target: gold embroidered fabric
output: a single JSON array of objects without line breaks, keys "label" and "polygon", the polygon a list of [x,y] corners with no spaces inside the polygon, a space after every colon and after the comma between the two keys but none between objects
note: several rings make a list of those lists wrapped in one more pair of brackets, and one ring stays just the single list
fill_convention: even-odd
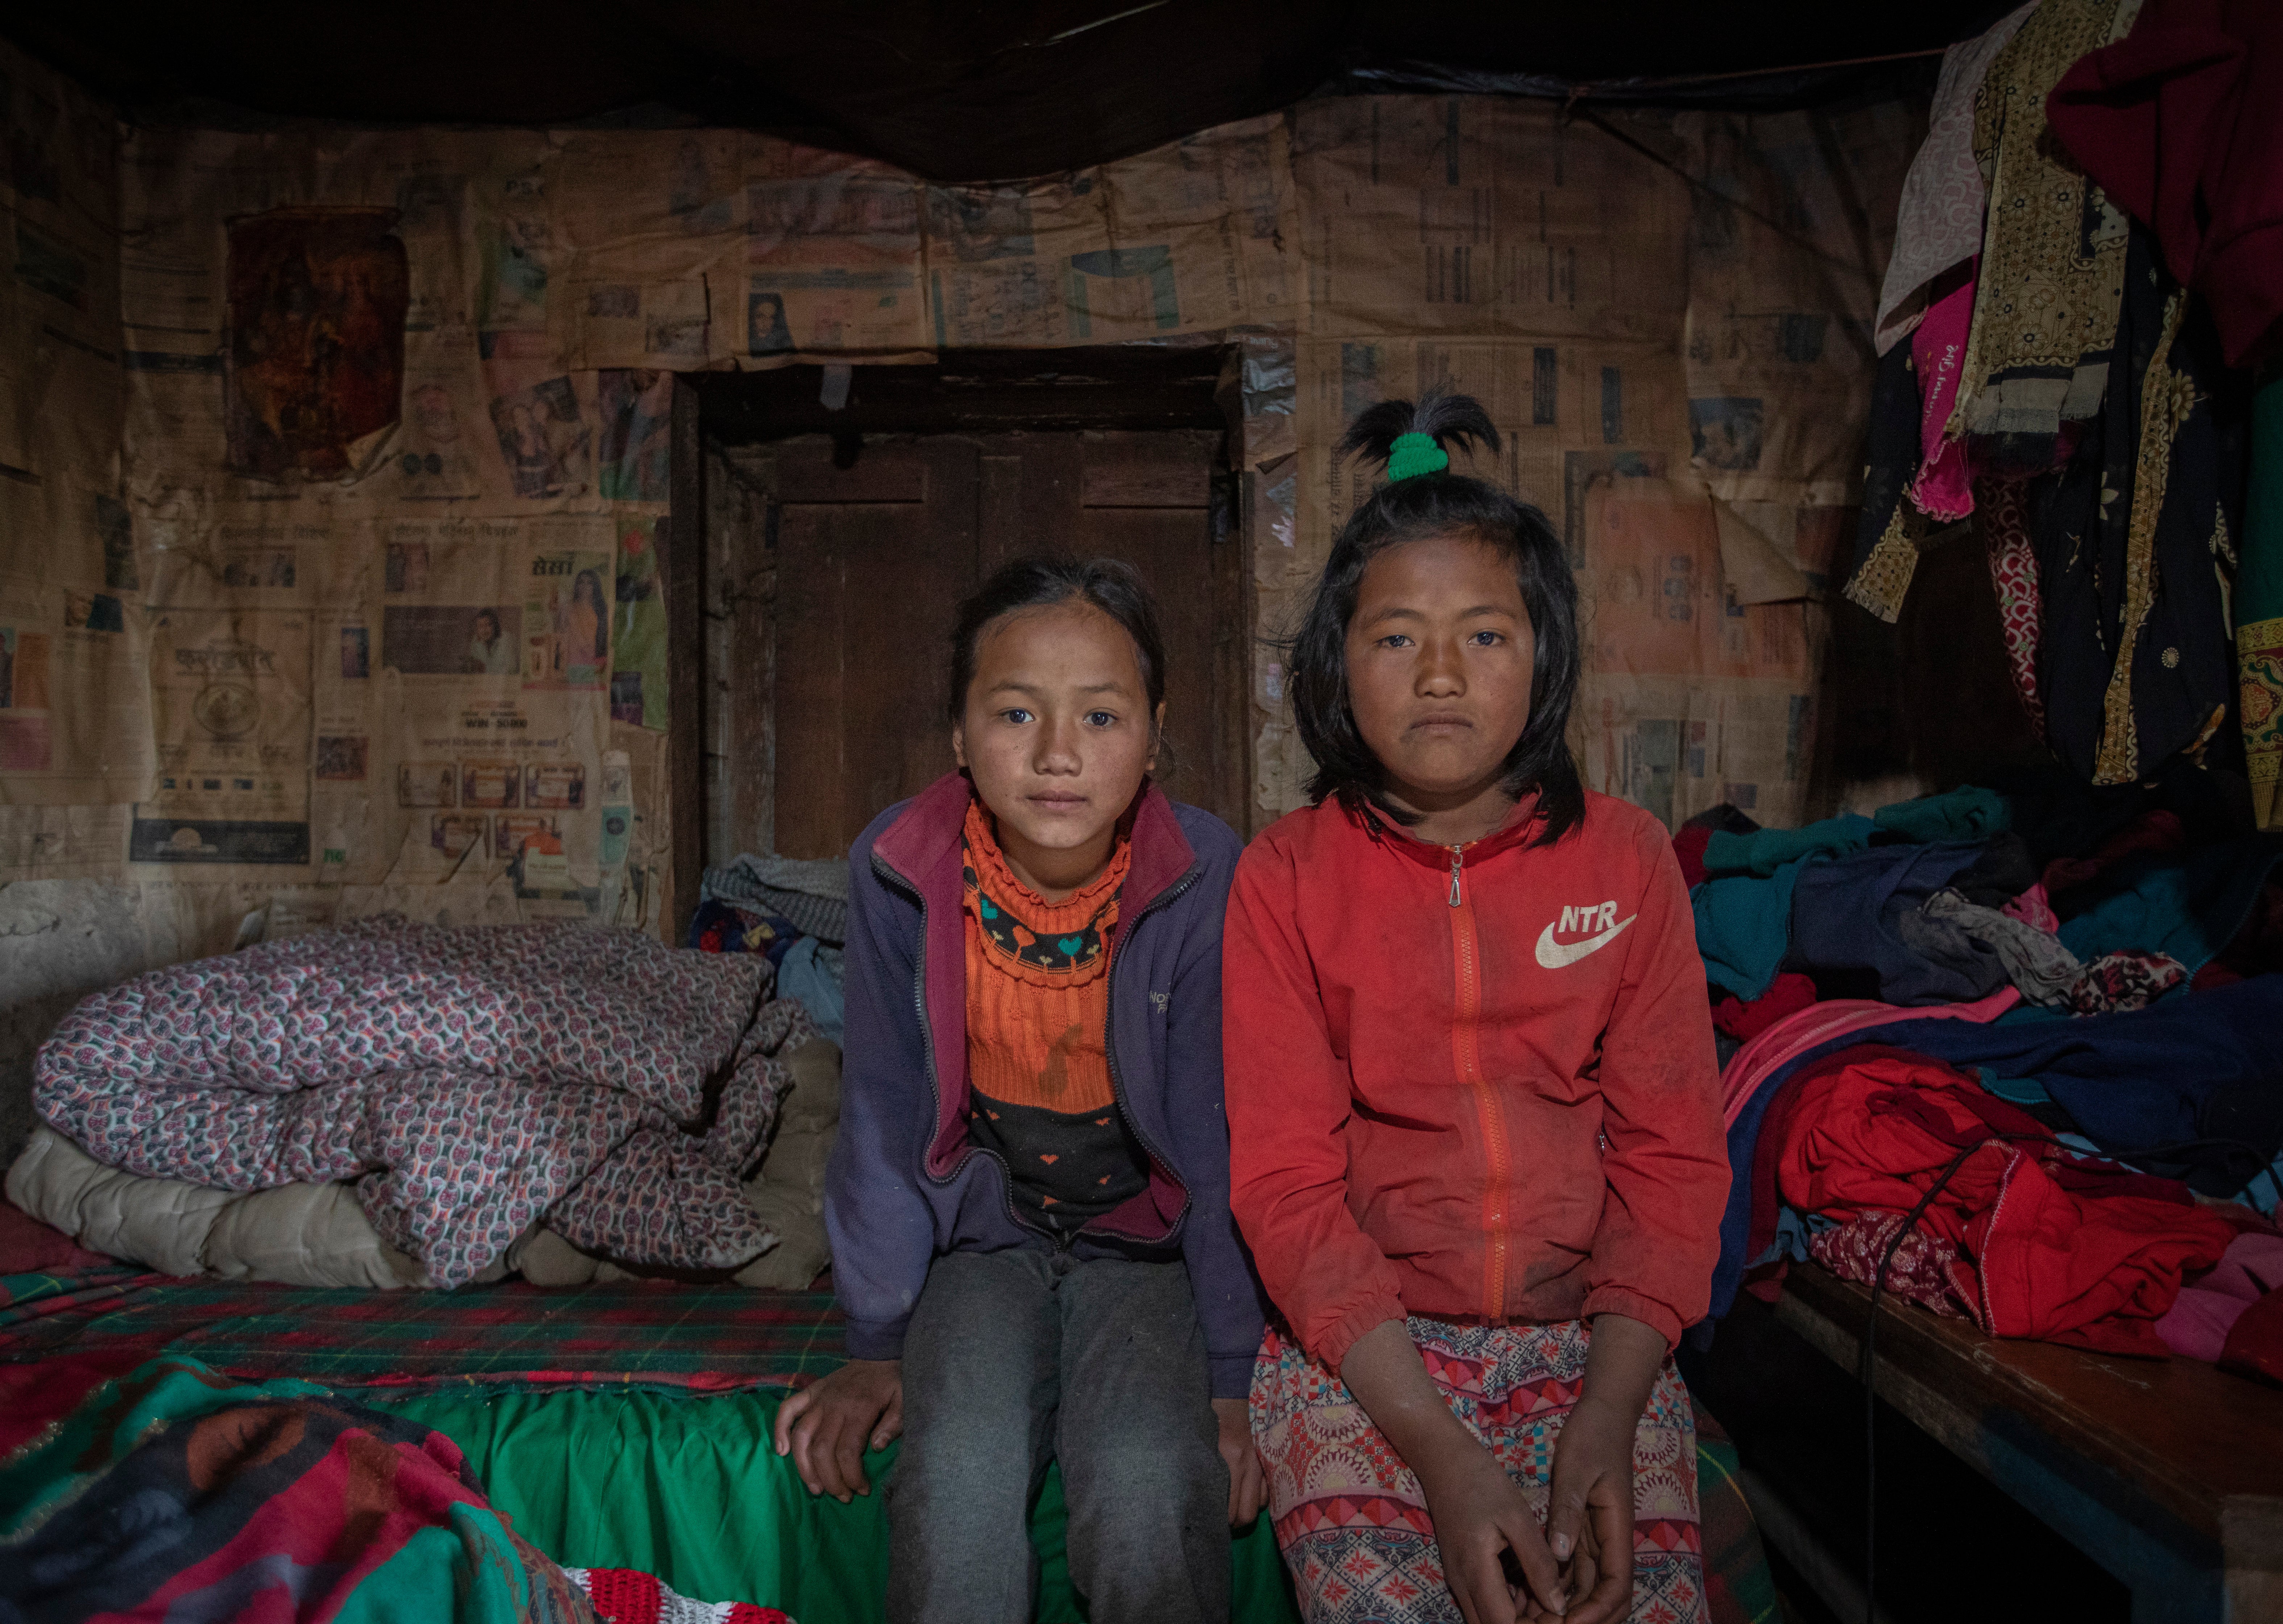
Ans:
[{"label": "gold embroidered fabric", "polygon": [[1889,525],[1843,589],[1843,597],[1890,624],[1897,620],[1922,550],[1930,542],[1937,544],[1960,527],[1941,527],[1906,500],[1898,502]]},{"label": "gold embroidered fabric", "polygon": [[2045,0],[1993,60],[1977,95],[1973,145],[1988,188],[1988,221],[1960,392],[1946,431],[1952,439],[1967,434],[2057,434],[2061,423],[2090,418],[2102,400],[2121,302],[2128,223],[2050,137],[2045,98],[2063,74],[2084,55],[2118,36],[2139,10],[2139,0]]},{"label": "gold embroidered fabric", "polygon": [[2186,294],[2179,290],[2167,301],[2161,332],[2144,380],[2141,417],[2126,543],[2124,595],[2116,655],[2104,698],[2103,730],[2095,761],[2094,783],[2104,785],[2125,783],[2139,776],[2139,760],[2131,680],[2136,649],[2154,601],[2155,535],[2166,490],[2174,439],[2195,402],[2192,381],[2172,371],[2170,355],[2186,310]]},{"label": "gold embroidered fabric", "polygon": [[2256,827],[2283,829],[2283,616],[2241,625],[2236,632],[2241,719]]}]

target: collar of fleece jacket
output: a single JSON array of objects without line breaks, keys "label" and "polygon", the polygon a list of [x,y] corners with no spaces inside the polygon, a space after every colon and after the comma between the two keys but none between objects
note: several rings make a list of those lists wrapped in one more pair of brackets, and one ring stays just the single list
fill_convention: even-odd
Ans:
[{"label": "collar of fleece jacket", "polygon": [[[964,1031],[963,856],[961,835],[974,792],[964,773],[954,772],[939,780],[915,800],[874,844],[873,857],[924,904],[926,980],[922,991],[929,1027],[934,1035]],[[1154,904],[1197,870],[1197,857],[1170,801],[1153,781],[1146,781],[1132,816],[1128,871],[1110,940],[1114,977],[1120,947]],[[963,1108],[968,1093],[963,1042],[934,1042],[938,1089],[936,1131],[926,1158],[931,1176],[946,1176],[968,1143]],[[1181,1180],[1153,1153],[1152,1198],[1165,1217],[1186,1203]]]},{"label": "collar of fleece jacket", "polygon": [[[902,882],[933,905],[938,899],[930,886],[948,861],[953,869],[952,906],[957,908],[959,847],[962,827],[975,792],[964,773],[954,770],[938,780],[909,803],[903,813],[876,841],[872,851]],[[1129,920],[1143,912],[1164,890],[1183,878],[1197,861],[1170,801],[1153,780],[1146,780],[1133,812],[1130,869],[1121,894],[1120,917]]]}]

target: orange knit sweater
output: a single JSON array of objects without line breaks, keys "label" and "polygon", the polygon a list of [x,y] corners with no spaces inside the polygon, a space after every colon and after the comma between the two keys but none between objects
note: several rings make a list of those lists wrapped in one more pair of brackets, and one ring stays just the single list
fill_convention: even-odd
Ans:
[{"label": "orange knit sweater", "polygon": [[1147,1164],[1118,1114],[1106,1050],[1111,939],[1130,851],[1122,839],[1100,877],[1058,903],[1049,903],[1013,875],[998,847],[988,812],[978,802],[970,805],[963,831],[967,1048],[971,1093],[970,1138],[1006,1160],[1015,1204],[1053,1229],[1069,1229],[1110,1209],[1147,1184]]}]

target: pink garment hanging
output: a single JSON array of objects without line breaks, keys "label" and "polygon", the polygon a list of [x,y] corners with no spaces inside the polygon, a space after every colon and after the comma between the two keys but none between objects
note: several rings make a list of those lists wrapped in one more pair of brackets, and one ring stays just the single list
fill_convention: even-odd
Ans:
[{"label": "pink garment hanging", "polygon": [[1920,510],[1940,522],[1954,522],[1971,514],[1975,507],[1968,449],[1963,437],[1952,439],[1944,433],[1956,403],[1975,291],[1978,261],[1969,261],[1964,281],[1932,304],[1912,337],[1913,356],[1921,394],[1921,465],[1908,494]]},{"label": "pink garment hanging", "polygon": [[1737,1050],[1721,1074],[1725,1125],[1732,1128],[1765,1079],[1804,1051],[1848,1034],[1898,1020],[1921,1019],[1958,1019],[1983,1022],[1991,1020],[2022,1001],[2018,988],[2008,986],[1972,1003],[1921,1007],[1897,1006],[1875,1000],[1845,999],[1818,1003],[1772,1026]]}]

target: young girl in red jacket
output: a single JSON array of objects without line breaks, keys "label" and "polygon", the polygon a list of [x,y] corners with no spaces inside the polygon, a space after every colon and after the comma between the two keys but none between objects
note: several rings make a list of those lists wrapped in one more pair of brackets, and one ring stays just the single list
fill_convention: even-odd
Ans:
[{"label": "young girl in red jacket", "polygon": [[1574,584],[1560,544],[1540,513],[1482,481],[1449,472],[1445,445],[1500,444],[1480,405],[1461,395],[1378,405],[1356,420],[1341,449],[1386,459],[1388,479],[1341,531],[1291,655],[1290,685],[1302,737],[1318,767],[1309,806],[1266,830],[1239,860],[1225,938],[1224,1032],[1234,1210],[1277,1309],[1252,1378],[1251,1422],[1269,1475],[1270,1513],[1310,1620],[1704,1620],[1691,1404],[1668,1355],[1681,1330],[1704,1312],[1727,1181],[1712,1035],[1686,888],[1664,831],[1647,812],[1583,789],[1564,741],[1579,665]]}]

